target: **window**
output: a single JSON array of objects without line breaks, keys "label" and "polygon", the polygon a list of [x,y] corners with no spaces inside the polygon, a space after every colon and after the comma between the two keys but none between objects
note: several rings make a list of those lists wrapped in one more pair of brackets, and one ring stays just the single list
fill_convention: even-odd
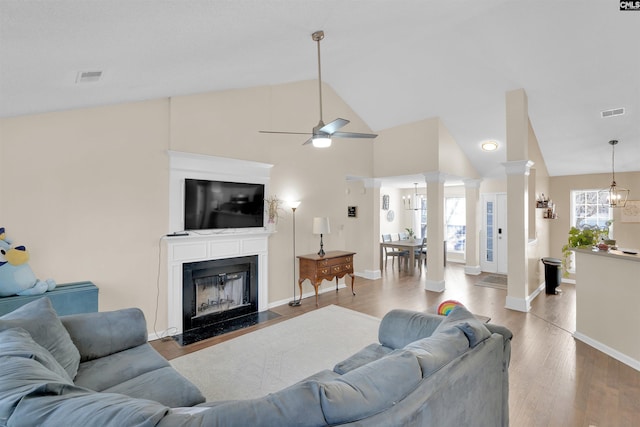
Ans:
[{"label": "window", "polygon": [[466,221],[465,198],[461,197],[449,197],[445,199],[445,238],[447,242],[447,252],[465,252],[466,236]]},{"label": "window", "polygon": [[571,192],[572,198],[571,221],[571,225],[583,230],[585,226],[602,228],[608,226],[607,223],[611,218],[610,208],[606,205],[602,205],[602,201],[599,195],[599,190],[575,190]]}]

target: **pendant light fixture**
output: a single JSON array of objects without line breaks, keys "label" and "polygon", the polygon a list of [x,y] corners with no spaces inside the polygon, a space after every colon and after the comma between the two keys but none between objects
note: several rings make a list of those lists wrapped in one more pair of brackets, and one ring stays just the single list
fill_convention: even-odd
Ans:
[{"label": "pendant light fixture", "polygon": [[403,205],[406,210],[422,210],[422,200],[426,197],[423,195],[418,193],[418,183],[414,183],[414,187],[415,189],[412,202],[412,195],[402,196]]},{"label": "pendant light fixture", "polygon": [[608,142],[612,147],[612,181],[610,187],[599,191],[599,198],[603,206],[607,206],[611,208],[616,208],[625,207],[629,193],[629,189],[622,188],[618,187],[615,178],[615,169],[614,165],[615,155],[615,147],[618,143],[618,140],[611,140]]}]

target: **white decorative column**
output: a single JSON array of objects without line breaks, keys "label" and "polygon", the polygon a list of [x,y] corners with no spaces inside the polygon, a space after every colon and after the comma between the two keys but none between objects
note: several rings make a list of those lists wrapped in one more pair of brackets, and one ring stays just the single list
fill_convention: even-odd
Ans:
[{"label": "white decorative column", "polygon": [[530,311],[530,303],[528,297],[528,265],[527,258],[528,236],[528,175],[533,162],[526,160],[508,162],[504,164],[507,176],[507,226],[508,234],[507,238],[508,258],[508,287],[505,308],[525,312]]},{"label": "white decorative column", "polygon": [[445,257],[443,249],[444,235],[444,183],[446,179],[445,174],[438,172],[424,174],[427,187],[427,273],[425,284],[425,290],[437,292],[441,292],[445,291],[444,266]]},{"label": "white decorative column", "polygon": [[465,192],[466,226],[465,264],[465,274],[474,275],[479,275],[481,272],[479,252],[478,218],[479,190],[481,180],[477,179],[468,179],[464,180]]}]

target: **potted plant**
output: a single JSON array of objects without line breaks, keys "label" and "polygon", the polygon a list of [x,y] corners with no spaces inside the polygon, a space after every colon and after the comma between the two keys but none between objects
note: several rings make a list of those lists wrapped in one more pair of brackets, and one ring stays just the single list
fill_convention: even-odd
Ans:
[{"label": "potted plant", "polygon": [[408,239],[411,241],[414,241],[415,239],[415,234],[412,228],[405,228],[405,229],[407,232]]},{"label": "potted plant", "polygon": [[273,229],[277,223],[279,216],[281,210],[282,210],[281,206],[282,202],[275,194],[265,199],[267,213],[268,219],[267,227]]},{"label": "potted plant", "polygon": [[602,227],[592,226],[585,225],[581,230],[576,227],[571,227],[569,231],[568,241],[562,248],[563,257],[562,264],[564,277],[568,276],[568,271],[571,267],[571,254],[574,248],[591,248],[598,245],[601,240],[608,238],[609,230],[612,220],[606,222],[606,225]]}]

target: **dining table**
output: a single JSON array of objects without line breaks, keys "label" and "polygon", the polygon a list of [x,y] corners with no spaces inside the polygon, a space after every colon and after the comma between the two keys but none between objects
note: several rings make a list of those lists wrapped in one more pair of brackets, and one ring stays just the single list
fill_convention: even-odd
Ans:
[{"label": "dining table", "polygon": [[418,239],[410,239],[394,240],[380,243],[380,271],[384,270],[384,248],[396,248],[400,250],[405,250],[409,252],[409,273],[414,275],[415,267],[415,251],[422,247],[422,238]]}]

